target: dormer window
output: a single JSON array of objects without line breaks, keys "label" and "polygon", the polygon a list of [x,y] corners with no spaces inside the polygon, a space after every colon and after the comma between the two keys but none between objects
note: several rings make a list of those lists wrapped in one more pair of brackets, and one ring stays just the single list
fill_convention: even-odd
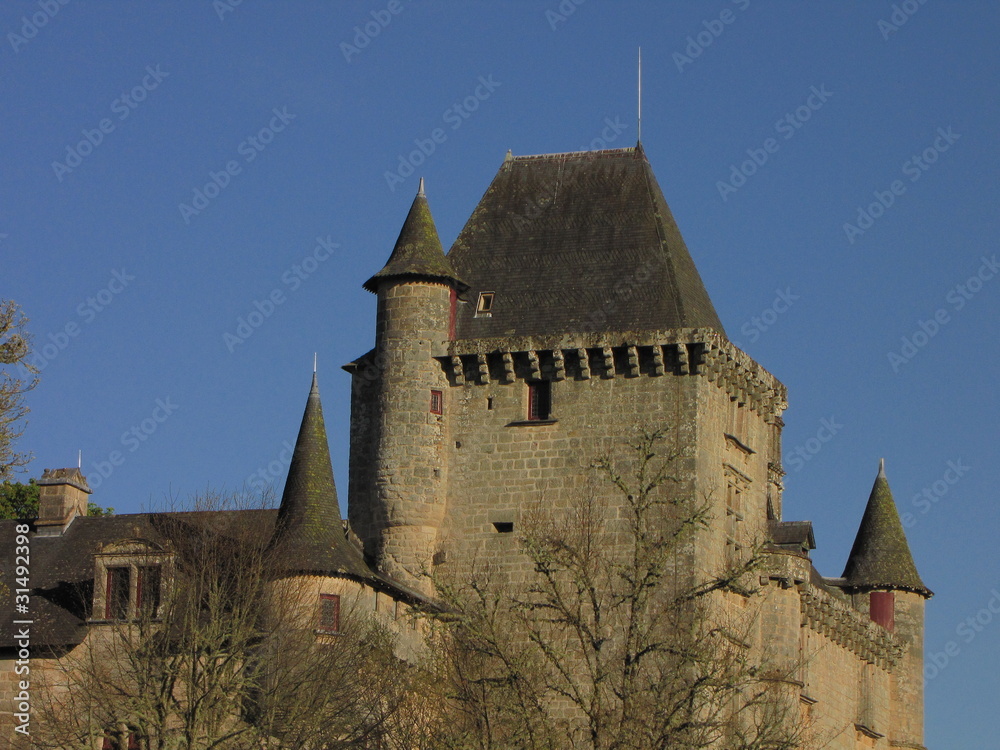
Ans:
[{"label": "dormer window", "polygon": [[109,545],[96,555],[93,610],[95,620],[119,621],[158,617],[164,594],[165,583],[164,566],[169,565],[172,555],[161,547],[144,540],[131,540]]},{"label": "dormer window", "polygon": [[491,316],[495,294],[494,292],[482,292],[479,294],[476,311],[476,316]]}]

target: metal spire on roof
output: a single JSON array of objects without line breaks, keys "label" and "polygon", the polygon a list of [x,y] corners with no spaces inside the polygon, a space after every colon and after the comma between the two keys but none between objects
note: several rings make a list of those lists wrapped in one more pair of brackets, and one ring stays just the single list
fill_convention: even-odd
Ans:
[{"label": "metal spire on roof", "polygon": [[317,354],[318,353],[314,352],[314,360],[313,373],[316,374],[317,372]]},{"label": "metal spire on roof", "polygon": [[637,141],[641,143],[641,45],[638,50],[638,125],[637,123],[638,134]]},{"label": "metal spire on roof", "polygon": [[419,180],[417,195],[420,196],[425,196],[424,179],[422,176]]}]

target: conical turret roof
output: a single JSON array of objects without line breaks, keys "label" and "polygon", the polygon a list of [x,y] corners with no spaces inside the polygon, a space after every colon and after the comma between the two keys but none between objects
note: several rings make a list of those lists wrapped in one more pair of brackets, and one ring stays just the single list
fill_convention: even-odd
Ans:
[{"label": "conical turret roof", "polygon": [[894,502],[884,469],[884,462],[880,462],[879,472],[874,483],[857,535],[843,574],[846,584],[850,588],[867,590],[880,589],[909,590],[928,597],[932,594],[924,585],[918,573],[908,545],[898,511]]},{"label": "conical turret roof", "polygon": [[380,281],[391,278],[412,277],[450,282],[462,290],[467,287],[457,275],[444,253],[424,190],[424,183],[421,177],[419,188],[386,265],[363,285],[366,290],[376,292]]},{"label": "conical turret roof", "polygon": [[367,579],[371,574],[359,550],[347,539],[340,514],[316,374],[315,372],[290,465],[270,547],[277,555],[279,572],[326,574],[340,573]]}]

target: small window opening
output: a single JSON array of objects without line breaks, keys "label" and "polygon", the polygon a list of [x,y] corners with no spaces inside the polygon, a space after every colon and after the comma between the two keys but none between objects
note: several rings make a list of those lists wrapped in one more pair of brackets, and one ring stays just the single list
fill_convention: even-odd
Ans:
[{"label": "small window opening", "polygon": [[487,400],[487,409],[489,410],[493,410],[494,406],[494,401],[493,397],[488,397]]},{"label": "small window opening", "polygon": [[128,613],[130,578],[130,569],[126,567],[109,567],[107,571],[106,605],[105,618],[111,620],[122,620],[127,618]]},{"label": "small window opening", "polygon": [[328,633],[340,633],[340,596],[331,594],[320,594],[319,626],[319,630]]},{"label": "small window opening", "polygon": [[528,419],[533,421],[538,420],[547,420],[550,418],[551,406],[551,393],[549,381],[528,382]]},{"label": "small window opening", "polygon": [[497,533],[512,533],[514,529],[514,522],[493,522],[493,527]]},{"label": "small window opening", "polygon": [[439,390],[431,390],[430,401],[430,412],[439,415],[443,414],[443,393]]},{"label": "small window opening", "polygon": [[476,315],[481,315],[486,316],[491,315],[495,294],[494,292],[481,292],[479,295],[476,312]]}]

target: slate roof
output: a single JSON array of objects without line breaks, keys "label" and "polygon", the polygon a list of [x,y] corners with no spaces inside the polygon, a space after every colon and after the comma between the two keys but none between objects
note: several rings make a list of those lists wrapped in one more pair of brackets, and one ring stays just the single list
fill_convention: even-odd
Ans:
[{"label": "slate roof", "polygon": [[405,277],[434,280],[451,283],[461,290],[467,287],[458,276],[445,256],[425,194],[422,177],[418,190],[386,265],[362,285],[367,291],[376,292],[380,281]]},{"label": "slate roof", "polygon": [[314,372],[311,386],[290,465],[275,525],[271,546],[282,562],[282,573],[345,574],[364,580],[372,577],[372,572],[366,564],[359,549],[347,539],[340,514],[317,380]]},{"label": "slate roof", "polygon": [[923,583],[918,573],[909,548],[897,508],[894,502],[884,469],[884,464],[880,462],[879,472],[875,481],[854,543],[842,576],[848,588],[859,590],[890,589],[912,591],[929,597],[933,594]]},{"label": "slate roof", "polygon": [[[34,521],[0,520],[0,583],[14,587],[16,525],[23,522],[30,525],[30,610],[32,646],[58,648],[79,645],[86,635],[93,598],[96,553],[108,544],[129,540],[143,540],[180,551],[189,540],[198,538],[197,528],[224,535],[238,528],[239,538],[270,548],[278,561],[273,572],[278,576],[300,573],[349,577],[407,600],[433,606],[423,595],[367,567],[359,548],[349,540],[339,510],[317,382],[314,374],[279,509],[257,509],[132,514],[101,517],[75,517],[62,535],[36,535]],[[14,612],[14,597],[0,587],[0,619],[8,623],[22,617]],[[15,648],[12,628],[0,628],[0,651]]]},{"label": "slate roof", "polygon": [[[178,513],[150,513],[97,517],[76,517],[62,535],[40,536],[34,534],[34,521],[0,520],[0,536],[4,541],[0,548],[0,580],[13,588],[15,565],[15,527],[25,522],[31,526],[30,553],[30,596],[28,618],[32,620],[31,641],[33,646],[67,647],[79,644],[86,634],[93,594],[95,563],[94,555],[111,542],[139,539],[162,545],[183,535],[186,528],[207,526],[223,535],[232,524],[239,523],[243,529],[249,520],[263,529],[270,530],[276,511],[272,509]],[[0,614],[6,623],[24,617],[13,612],[14,597],[4,592]],[[0,632],[0,650],[14,647],[12,628],[4,627]],[[261,544],[268,538],[262,535]]]},{"label": "slate roof", "polygon": [[[457,314],[457,339],[704,327],[726,334],[641,147],[624,149],[515,157],[508,156],[447,256],[455,271],[470,287]],[[491,316],[475,316],[479,292],[495,292]]]},{"label": "slate roof", "polygon": [[817,549],[811,521],[780,521],[770,520],[768,524],[772,543],[777,547],[803,554],[807,554],[809,550]]}]

